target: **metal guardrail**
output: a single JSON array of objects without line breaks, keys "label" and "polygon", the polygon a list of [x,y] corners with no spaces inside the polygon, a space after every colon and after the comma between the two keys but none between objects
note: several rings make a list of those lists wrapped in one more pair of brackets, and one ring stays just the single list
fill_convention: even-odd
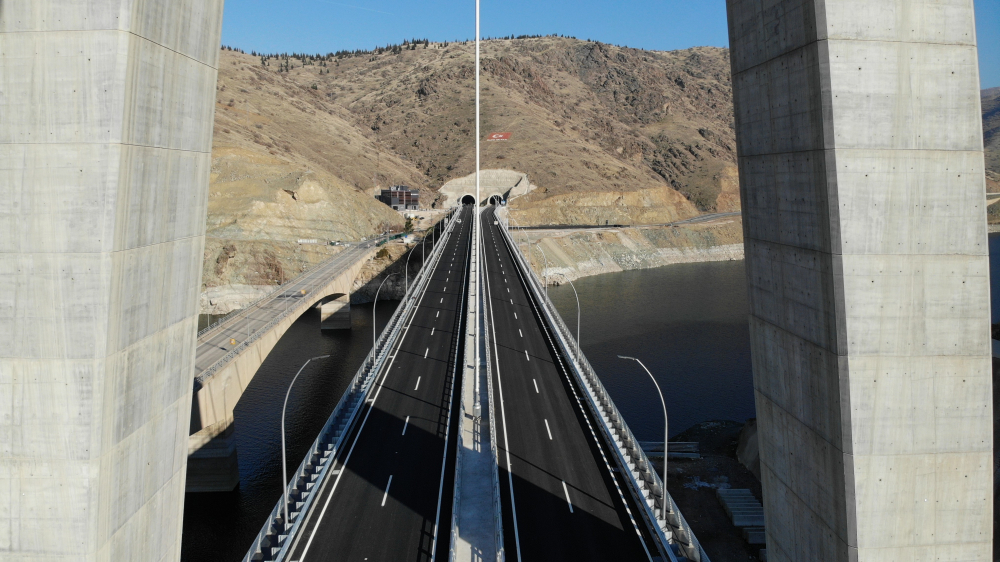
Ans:
[{"label": "metal guardrail", "polygon": [[[504,562],[505,557],[499,477],[499,458],[496,437],[495,409],[494,404],[492,377],[492,370],[489,350],[490,346],[489,330],[482,329],[485,344],[486,378],[489,413],[490,446],[492,459],[493,503],[495,526],[495,538],[496,558],[497,562]],[[481,306],[485,304],[486,292],[481,290],[479,296]],[[483,306],[480,310],[485,311],[487,307]]]},{"label": "metal guardrail", "polygon": [[[487,294],[483,289],[485,285],[481,260],[482,248],[477,245],[474,250],[478,306],[480,324],[479,329],[484,338],[483,355],[485,362],[489,425],[491,459],[492,497],[496,562],[505,562],[505,557],[501,503],[499,488],[499,459],[496,441],[496,426],[495,421],[489,339],[489,331],[485,327],[486,319],[485,315]],[[458,527],[456,518],[453,522],[452,548],[450,554],[450,562],[455,562],[456,553],[454,548],[457,541]],[[481,399],[478,391],[474,390],[477,406]],[[457,492],[460,488],[456,482],[456,495],[455,506],[459,505]],[[478,226],[479,216],[474,215],[474,229]],[[459,452],[456,467],[460,466],[462,452]],[[462,416],[466,413],[464,401],[462,407]],[[474,420],[477,425],[482,423],[482,418]],[[472,382],[479,384],[479,379],[477,375]],[[475,372],[479,373],[480,365],[476,364]],[[475,345],[479,346],[480,342],[475,340]]]},{"label": "metal guardrail", "polygon": [[[458,541],[459,525],[459,514],[461,502],[461,491],[463,456],[463,446],[461,442],[462,423],[460,421],[456,447],[455,476],[453,487],[452,517],[450,538],[449,561],[456,562],[456,546]],[[467,332],[470,325],[469,318],[471,314],[468,296],[468,290],[472,283],[467,281],[465,305],[462,310],[466,320],[460,325],[464,328],[456,333],[456,344],[464,337],[468,343],[470,338]],[[472,267],[476,263],[474,227],[473,228],[473,242],[470,246],[469,266],[467,272],[471,276]],[[458,346],[456,346],[455,364],[457,372],[461,360],[463,376],[466,370],[464,358],[458,356]],[[460,419],[464,420],[467,413],[464,397],[459,403],[459,411]],[[462,392],[466,391],[465,384],[478,382],[473,378],[463,383]],[[467,346],[462,349],[467,356],[470,351]],[[473,340],[473,346],[478,343]]]},{"label": "metal guardrail", "polygon": [[[680,554],[695,562],[711,562],[702,547],[654,468],[594,370],[580,348],[576,340],[545,292],[540,281],[509,234],[505,221],[499,221],[506,243],[512,248],[536,301],[540,303],[550,325],[554,327],[560,346],[573,368],[573,373],[584,390],[590,408],[602,421],[600,425],[609,443],[613,444],[616,458],[623,474],[627,475],[630,489],[643,509],[643,519],[653,528],[664,545],[676,545]],[[667,496],[668,513],[662,514],[657,506],[661,505],[663,494]]]},{"label": "metal guardrail", "polygon": [[[284,495],[280,498],[243,559],[243,562],[268,561],[283,561],[301,525],[326,477],[330,467],[355,421],[359,411],[399,336],[401,328],[416,309],[417,300],[409,294],[404,297],[403,305],[398,307],[314,442],[309,453],[303,459],[286,488],[289,501],[288,509],[290,522],[285,522],[283,516]],[[437,243],[427,263],[430,267],[423,267],[410,291],[413,295],[422,294],[429,283],[430,275],[443,253],[444,244]],[[446,241],[451,232],[455,220],[451,220],[438,242]]]}]

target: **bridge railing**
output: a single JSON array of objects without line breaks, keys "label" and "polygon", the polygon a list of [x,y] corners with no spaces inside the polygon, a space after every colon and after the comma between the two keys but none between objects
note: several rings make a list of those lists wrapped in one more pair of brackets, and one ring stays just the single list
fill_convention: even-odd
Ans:
[{"label": "bridge railing", "polygon": [[[531,291],[539,302],[550,325],[554,327],[560,347],[573,367],[573,373],[584,390],[589,406],[600,418],[602,431],[612,445],[619,465],[626,476],[632,493],[636,498],[642,509],[641,515],[651,529],[655,529],[660,540],[669,550],[668,554],[673,559],[678,553],[695,562],[711,562],[673,499],[663,485],[663,481],[633,434],[591,365],[579,346],[577,341],[544,290],[542,282],[531,268],[502,220],[500,224],[506,241],[512,249]],[[661,513],[663,493],[667,498],[667,513]],[[669,545],[675,545],[677,552]]]},{"label": "bridge railing", "polygon": [[[414,313],[418,299],[414,296],[423,294],[430,280],[430,275],[442,255],[444,244],[437,243],[425,267],[422,267],[415,283],[411,286],[402,303],[396,310],[312,445],[286,486],[289,520],[284,522],[284,495],[280,498],[244,557],[243,562],[268,561],[284,561],[289,554],[290,547],[301,528],[304,517],[309,511],[345,439],[356,421],[358,414],[399,335],[406,319]],[[437,242],[444,242],[450,235],[455,221],[451,220]]]}]

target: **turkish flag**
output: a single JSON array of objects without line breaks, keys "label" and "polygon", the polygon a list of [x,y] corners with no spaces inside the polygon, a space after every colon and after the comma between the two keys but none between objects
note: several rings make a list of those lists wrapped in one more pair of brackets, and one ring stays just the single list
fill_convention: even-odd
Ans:
[{"label": "turkish flag", "polygon": [[507,132],[497,132],[495,133],[490,133],[486,140],[489,141],[502,141],[509,140],[512,134],[513,133]]}]

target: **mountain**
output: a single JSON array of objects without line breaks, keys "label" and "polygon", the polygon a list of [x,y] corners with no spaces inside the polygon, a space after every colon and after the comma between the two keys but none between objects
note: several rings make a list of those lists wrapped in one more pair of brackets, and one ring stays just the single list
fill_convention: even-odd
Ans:
[{"label": "mountain", "polygon": [[[715,48],[698,48],[672,52],[652,52],[560,37],[485,40],[482,47],[482,136],[492,132],[512,132],[511,141],[483,143],[482,168],[504,168],[524,172],[539,189],[512,205],[536,224],[555,214],[563,221],[591,224],[620,205],[614,216],[619,220],[642,216],[643,222],[666,222],[710,211],[739,209],[728,50]],[[382,171],[379,184],[408,183],[433,191],[449,180],[470,174],[474,169],[475,116],[474,43],[412,43],[403,47],[329,57],[269,58],[256,71],[268,70],[320,95],[328,103],[349,112],[355,127],[422,176],[419,180]]]},{"label": "mountain", "polygon": [[[330,246],[296,244],[298,239],[355,240],[404,223],[399,214],[374,200],[375,188],[399,184],[419,188],[424,205],[441,205],[440,186],[475,171],[474,44],[414,41],[373,50],[311,55],[262,55],[223,48],[220,64],[204,276],[206,287],[230,284],[267,285],[293,275],[336,250]],[[704,47],[668,52],[647,51],[576,39],[550,36],[486,40],[482,46],[482,132],[511,132],[510,141],[482,143],[482,168],[526,172],[535,190],[510,202],[512,211],[522,224],[644,224],[670,222],[704,213],[740,210],[728,50]],[[1000,191],[1000,88],[982,91],[988,186]]]}]

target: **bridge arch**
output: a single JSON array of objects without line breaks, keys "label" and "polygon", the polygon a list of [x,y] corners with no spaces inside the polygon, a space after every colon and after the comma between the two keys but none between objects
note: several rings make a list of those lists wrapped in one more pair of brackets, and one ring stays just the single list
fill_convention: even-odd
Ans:
[{"label": "bridge arch", "polygon": [[[350,294],[357,277],[376,248],[372,247],[345,268],[331,273],[326,283],[304,294],[293,289],[279,293],[269,302],[277,305],[270,309],[277,319],[271,327],[252,333],[251,339],[239,338],[236,348],[229,348],[230,335],[226,335],[227,325],[220,326],[220,332],[206,334],[199,342],[189,428],[186,492],[232,491],[239,483],[238,452],[236,448],[234,410],[243,394],[272,350],[292,325],[305,313],[314,307],[321,310],[321,330],[350,329]],[[221,345],[236,354],[223,363],[201,364],[199,360],[204,347],[210,349],[221,339]],[[241,323],[239,315],[229,325]]]}]

